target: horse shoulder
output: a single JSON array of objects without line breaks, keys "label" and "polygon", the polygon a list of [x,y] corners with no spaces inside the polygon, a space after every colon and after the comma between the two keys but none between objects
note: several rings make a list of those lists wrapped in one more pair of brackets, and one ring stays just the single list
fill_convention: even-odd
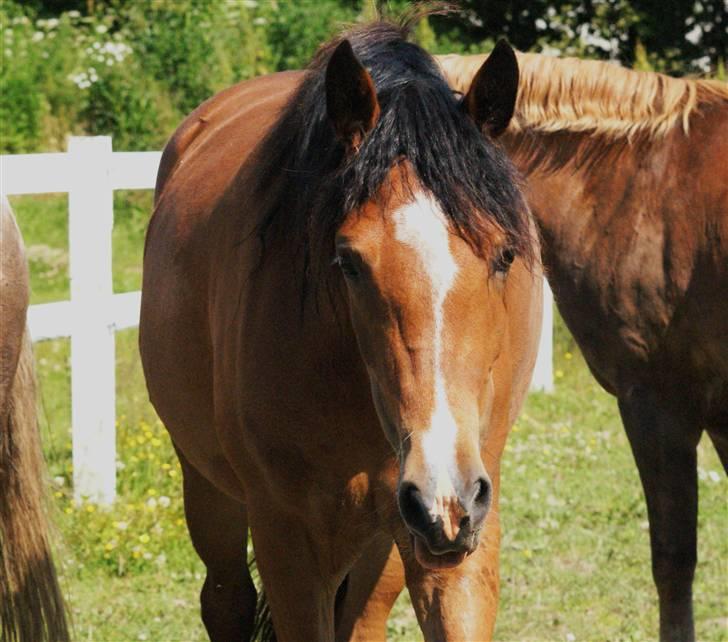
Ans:
[{"label": "horse shoulder", "polygon": [[157,202],[174,170],[184,159],[185,155],[196,143],[203,141],[232,118],[243,116],[258,104],[255,98],[276,98],[276,87],[285,88],[293,82],[294,87],[298,82],[302,73],[293,71],[271,74],[240,82],[216,94],[201,104],[185,118],[165,145],[157,175],[155,190],[155,203]]},{"label": "horse shoulder", "polygon": [[[222,228],[243,214],[238,207],[229,207],[234,194],[243,190],[238,175],[242,166],[297,85],[298,73],[282,73],[246,81],[219,94],[202,105],[184,121],[165,148],[158,175],[154,212],[148,227],[145,246],[140,331],[140,347],[150,398],[178,447],[195,467],[215,483],[232,494],[236,492],[233,473],[219,463],[225,459],[213,430],[219,410],[214,388],[215,352],[209,316],[212,296],[210,275],[223,243],[232,241]],[[236,275],[230,274],[228,280],[232,283]]]}]

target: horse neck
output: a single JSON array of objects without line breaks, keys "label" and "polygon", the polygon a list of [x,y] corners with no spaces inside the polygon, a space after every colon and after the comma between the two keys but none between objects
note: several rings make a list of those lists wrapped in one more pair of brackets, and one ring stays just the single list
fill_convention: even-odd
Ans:
[{"label": "horse neck", "polygon": [[[542,228],[557,224],[564,217],[596,216],[601,206],[619,202],[625,191],[631,189],[650,196],[653,208],[665,207],[672,210],[671,202],[663,202],[670,192],[688,194],[694,202],[698,197],[707,218],[725,207],[725,192],[720,185],[726,178],[722,161],[728,153],[728,139],[720,133],[728,126],[728,101],[702,104],[699,114],[692,117],[687,132],[680,123],[663,135],[622,136],[618,137],[575,131],[544,132],[533,129],[510,131],[500,139],[514,163],[525,178],[529,201]],[[694,219],[701,215],[693,208],[691,215]]]},{"label": "horse neck", "polygon": [[616,161],[628,165],[634,162],[634,155],[626,142],[616,141],[600,149],[592,149],[588,134],[579,132],[547,133],[527,130],[504,134],[501,141],[508,154],[525,180],[527,198],[542,232],[548,233],[553,228],[563,223],[578,213],[579,217],[590,216],[593,212],[586,204],[594,200],[594,190],[602,183],[601,174],[607,181]]}]

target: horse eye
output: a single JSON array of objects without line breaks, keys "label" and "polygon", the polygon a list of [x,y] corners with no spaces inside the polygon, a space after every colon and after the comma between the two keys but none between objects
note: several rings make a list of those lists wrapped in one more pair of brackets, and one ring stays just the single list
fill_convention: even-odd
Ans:
[{"label": "horse eye", "polygon": [[494,268],[495,272],[504,274],[507,273],[515,258],[515,254],[513,250],[507,247],[501,250],[494,262]]},{"label": "horse eye", "polygon": [[334,258],[334,263],[339,266],[346,279],[353,280],[359,278],[359,272],[354,263],[351,256],[347,254],[339,254]]}]

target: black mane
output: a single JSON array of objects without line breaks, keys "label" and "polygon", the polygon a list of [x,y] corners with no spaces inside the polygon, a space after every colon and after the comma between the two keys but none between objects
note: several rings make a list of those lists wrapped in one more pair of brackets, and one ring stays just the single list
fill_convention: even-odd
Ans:
[{"label": "black mane", "polygon": [[[393,165],[404,157],[414,169],[422,185],[434,195],[457,232],[483,257],[495,226],[504,233],[510,248],[529,263],[534,258],[528,211],[521,196],[515,171],[503,152],[481,133],[452,93],[431,56],[415,44],[407,41],[409,26],[378,22],[354,29],[322,47],[309,66],[304,81],[254,155],[253,196],[265,205],[258,232],[264,248],[272,237],[286,236],[303,252],[307,271],[316,274],[333,259],[334,236],[349,211],[364,204],[378,192]],[[365,137],[357,153],[347,156],[326,114],[325,73],[330,55],[343,38],[349,39],[355,53],[374,81],[381,109],[380,117],[372,131]]]}]

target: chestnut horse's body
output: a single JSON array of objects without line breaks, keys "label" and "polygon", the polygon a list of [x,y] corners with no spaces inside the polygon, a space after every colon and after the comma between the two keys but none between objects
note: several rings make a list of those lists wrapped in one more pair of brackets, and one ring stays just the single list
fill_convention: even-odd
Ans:
[{"label": "chestnut horse's body", "polygon": [[69,639],[65,608],[50,550],[46,506],[45,468],[40,445],[36,409],[35,385],[32,347],[26,324],[26,316],[29,299],[29,278],[24,245],[6,196],[0,196],[0,638],[5,642],[63,642]]},{"label": "chestnut horse's body", "polygon": [[[475,249],[464,239],[474,219],[464,220],[459,231],[438,194],[439,163],[461,163],[455,154],[433,155],[446,125],[456,140],[469,112],[478,125],[480,113],[495,128],[501,117],[482,111],[479,95],[472,95],[461,111],[431,60],[392,27],[376,25],[355,31],[350,40],[372,76],[357,65],[346,40],[323,49],[308,72],[276,74],[242,83],[206,102],[183,123],[164,151],[146,244],[140,342],[150,396],[177,449],[183,467],[186,516],[193,543],[209,570],[201,596],[203,618],[212,640],[248,639],[256,594],[245,563],[248,525],[279,640],[384,639],[386,617],[402,582],[396,542],[425,639],[483,639],[491,635],[497,597],[499,459],[508,430],[527,391],[538,339],[540,308],[540,272],[536,261],[528,268],[528,254],[538,251],[526,210],[512,212],[521,228],[492,220],[494,209],[481,210],[482,244]],[[359,174],[381,164],[382,172],[363,198],[333,198],[331,185],[366,184]],[[428,94],[435,103],[407,121],[423,131],[405,144],[395,105],[415,107]],[[300,201],[323,199],[340,216],[319,244],[314,227],[324,225],[326,209],[299,210]],[[490,177],[505,182],[481,194],[488,198],[502,188],[514,207],[523,207],[508,169],[491,168]],[[494,149],[476,128],[458,145],[488,154]],[[332,182],[319,180],[327,155],[335,158]],[[453,176],[459,197],[479,181]],[[366,605],[373,586],[380,581],[379,603]],[[514,255],[498,250],[512,238],[519,248]],[[383,158],[378,149],[391,143],[399,145]],[[430,432],[416,429],[430,420]]]},{"label": "chestnut horse's body", "polygon": [[[649,513],[653,572],[660,599],[661,639],[693,640],[691,586],[696,562],[697,479],[696,447],[704,429],[710,434],[724,466],[728,466],[728,161],[728,86],[719,82],[679,79],[622,69],[605,63],[519,54],[521,71],[520,92],[515,116],[502,140],[510,156],[527,177],[527,196],[542,233],[544,264],[561,313],[599,383],[618,398],[620,411],[642,480]],[[453,88],[465,92],[485,56],[445,56],[438,59]]]}]

